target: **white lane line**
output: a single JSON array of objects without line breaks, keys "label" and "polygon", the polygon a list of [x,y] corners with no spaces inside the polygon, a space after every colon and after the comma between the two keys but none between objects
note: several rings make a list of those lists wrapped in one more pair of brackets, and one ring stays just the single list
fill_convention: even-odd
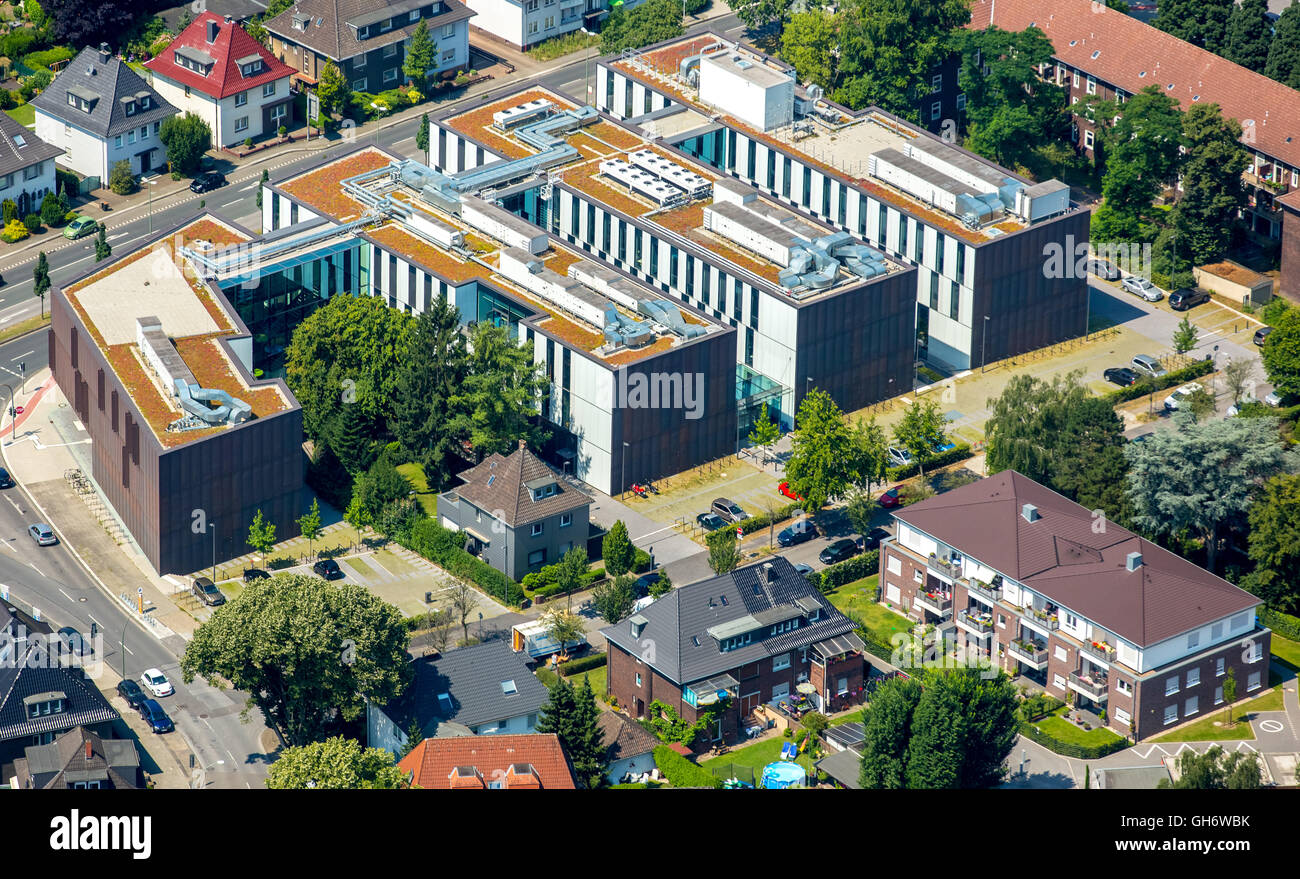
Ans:
[{"label": "white lane line", "polygon": [[39,575],[43,577],[45,576],[38,567],[33,564],[29,562],[29,566],[36,570]]},{"label": "white lane line", "polygon": [[255,179],[252,183],[237,190],[239,192],[245,192],[255,188],[260,185],[260,181]]},{"label": "white lane line", "polygon": [[88,614],[88,620],[97,625],[102,627],[102,624],[91,615]]},{"label": "white lane line", "polygon": [[5,540],[6,541],[0,541],[4,546],[12,551],[17,555],[17,550],[12,545],[9,541]]},{"label": "white lane line", "polygon": [[134,652],[128,647],[124,644],[121,644],[122,647],[128,655],[135,656]]},{"label": "white lane line", "polygon": [[128,235],[128,233],[124,231],[115,235],[107,236],[106,240],[113,241],[119,239]]},{"label": "white lane line", "polygon": [[23,510],[9,497],[6,494],[5,498],[21,516],[23,514]]},{"label": "white lane line", "polygon": [[22,358],[26,356],[34,354],[36,352],[33,350],[22,353],[12,358],[11,362],[17,362]]},{"label": "white lane line", "polygon": [[66,598],[70,601],[75,601],[75,599],[64,590],[60,586],[58,589],[64,596]]}]

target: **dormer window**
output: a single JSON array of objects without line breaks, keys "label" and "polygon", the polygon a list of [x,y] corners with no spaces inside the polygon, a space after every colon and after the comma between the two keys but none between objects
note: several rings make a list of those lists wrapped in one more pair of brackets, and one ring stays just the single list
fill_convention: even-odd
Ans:
[{"label": "dormer window", "polygon": [[408,19],[409,22],[417,22],[420,18],[420,10],[417,9],[410,12]]},{"label": "dormer window", "polygon": [[370,34],[370,26],[363,26],[358,28],[357,37],[359,40],[363,40],[369,38]]},{"label": "dormer window", "polygon": [[386,32],[392,29],[394,25],[394,21],[391,17],[382,23],[380,27],[380,33]]},{"label": "dormer window", "polygon": [[719,643],[719,648],[721,652],[728,652],[751,643],[752,639],[752,633],[745,633],[745,634],[725,639]]},{"label": "dormer window", "polygon": [[132,100],[125,103],[125,109],[126,115],[130,116],[135,114],[137,107],[136,101]]}]

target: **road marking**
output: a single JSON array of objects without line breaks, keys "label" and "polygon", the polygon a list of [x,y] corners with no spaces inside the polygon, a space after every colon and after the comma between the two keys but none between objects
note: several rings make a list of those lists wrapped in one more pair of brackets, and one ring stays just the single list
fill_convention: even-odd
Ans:
[{"label": "road marking", "polygon": [[130,650],[131,649],[124,644],[121,644],[122,647],[128,655],[135,656],[134,652]]},{"label": "road marking", "polygon": [[43,577],[45,576],[38,567],[33,564],[29,562],[29,566],[36,570],[39,575]]},{"label": "road marking", "polygon": [[75,601],[75,599],[64,590],[60,587],[58,587],[58,591],[62,594],[70,601]]},{"label": "road marking", "polygon": [[24,511],[9,497],[6,494],[5,498],[14,508],[21,516]]},{"label": "road marking", "polygon": [[10,542],[7,540],[5,541],[1,541],[6,548],[8,548],[16,554],[17,554],[16,548],[12,546]]},{"label": "road marking", "polygon": [[1267,719],[1259,722],[1260,729],[1265,732],[1276,733],[1283,731],[1284,725],[1279,721],[1271,719]]},{"label": "road marking", "polygon": [[111,236],[107,236],[106,241],[113,241],[121,238],[127,236],[127,232],[123,231],[123,232]]},{"label": "road marking", "polygon": [[35,353],[34,349],[22,353],[14,357],[10,362],[16,362],[22,358]]},{"label": "road marking", "polygon": [[252,183],[237,190],[239,192],[245,192],[255,188],[260,185],[260,181],[255,179]]}]

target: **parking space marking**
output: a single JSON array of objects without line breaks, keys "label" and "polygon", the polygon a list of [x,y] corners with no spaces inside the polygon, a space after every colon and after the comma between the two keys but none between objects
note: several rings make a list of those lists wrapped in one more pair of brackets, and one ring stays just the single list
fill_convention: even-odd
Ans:
[{"label": "parking space marking", "polygon": [[1271,733],[1278,733],[1283,731],[1286,727],[1281,722],[1273,719],[1267,719],[1259,722],[1260,730]]}]

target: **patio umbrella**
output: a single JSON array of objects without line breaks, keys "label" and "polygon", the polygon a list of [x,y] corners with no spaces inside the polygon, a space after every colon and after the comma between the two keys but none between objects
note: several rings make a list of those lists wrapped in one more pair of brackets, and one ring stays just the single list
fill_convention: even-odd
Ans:
[{"label": "patio umbrella", "polygon": [[817,688],[809,682],[803,682],[796,685],[796,690],[800,693],[807,695],[811,695],[817,693]]}]

